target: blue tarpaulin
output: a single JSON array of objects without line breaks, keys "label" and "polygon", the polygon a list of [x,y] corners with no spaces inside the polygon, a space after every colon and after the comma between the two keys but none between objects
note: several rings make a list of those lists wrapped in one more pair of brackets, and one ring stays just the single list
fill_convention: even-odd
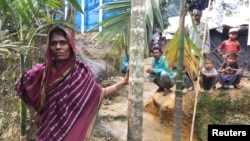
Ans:
[{"label": "blue tarpaulin", "polygon": [[[98,24],[100,20],[99,18],[102,17],[102,21],[103,20],[115,14],[116,13],[112,13],[104,14],[100,13],[98,7],[100,7],[100,1],[98,0],[94,1],[84,0],[78,0],[78,3],[82,6],[82,2],[84,2],[84,7],[82,7],[84,13],[83,17],[81,12],[75,11],[74,18],[74,23],[77,31],[81,31],[82,27],[84,29],[84,33],[85,32],[89,31],[94,25]],[[103,2],[104,4],[109,2],[113,0],[103,0]],[[101,16],[99,15],[102,14]],[[81,26],[83,25],[84,27]],[[84,21],[84,25],[83,23]],[[93,31],[95,31],[94,29]],[[83,18],[85,19],[82,19]]]}]

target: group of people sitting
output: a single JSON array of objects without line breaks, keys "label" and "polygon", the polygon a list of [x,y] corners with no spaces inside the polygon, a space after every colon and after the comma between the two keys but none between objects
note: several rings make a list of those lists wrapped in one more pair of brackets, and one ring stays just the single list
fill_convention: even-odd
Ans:
[{"label": "group of people sitting", "polygon": [[[240,66],[238,60],[240,52],[240,45],[237,39],[238,30],[235,28],[230,29],[228,34],[229,38],[221,43],[218,48],[218,52],[221,57],[223,57],[223,62],[219,68],[217,69],[214,68],[213,61],[211,58],[205,57],[204,63],[199,72],[200,78],[199,80],[200,90],[202,92],[208,91],[208,93],[214,93],[216,83],[219,82],[222,89],[228,89],[230,85],[234,85],[233,86],[238,89],[242,87],[238,84],[240,84],[241,78],[243,74],[243,70]],[[153,58],[151,67],[146,70],[148,74],[148,79],[159,87],[156,92],[163,92],[164,90],[164,95],[168,94],[171,90],[170,89],[175,85],[176,79],[176,73],[168,68],[168,62],[162,54],[161,48],[157,47],[152,49]],[[185,66],[183,72],[183,88],[182,92],[185,93],[189,90],[194,90],[193,82],[188,75]]]}]

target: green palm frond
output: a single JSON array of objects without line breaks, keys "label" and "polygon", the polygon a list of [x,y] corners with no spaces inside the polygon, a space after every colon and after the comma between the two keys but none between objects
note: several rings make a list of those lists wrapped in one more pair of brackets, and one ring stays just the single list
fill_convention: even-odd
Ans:
[{"label": "green palm frond", "polygon": [[[194,80],[193,72],[194,73],[197,75],[198,75],[199,65],[199,60],[203,60],[203,56],[201,54],[199,50],[193,42],[189,37],[187,32],[185,29],[184,34],[184,58],[183,65],[188,69],[188,73],[192,80]],[[178,29],[169,43],[163,54],[164,55],[166,60],[168,60],[169,64],[169,68],[172,68],[174,64],[175,62],[176,64],[178,53],[177,55],[178,49],[178,40],[179,36],[178,33]],[[198,58],[195,57],[198,56]]]},{"label": "green palm frond", "polygon": [[198,48],[190,38],[188,34],[187,30],[185,30],[184,33],[185,40],[193,54],[197,54],[195,55],[197,56],[201,59],[203,60],[204,59],[203,56]]},{"label": "green palm frond", "polygon": [[162,16],[160,9],[160,5],[159,0],[151,0],[151,5],[153,10],[152,10],[154,17],[154,22],[153,23],[159,24],[159,27],[161,31],[164,29],[163,19]]},{"label": "green palm frond", "polygon": [[[122,0],[120,1],[112,2],[104,4],[99,8],[104,9],[104,14],[111,13],[115,13],[115,15],[108,18],[96,25],[89,30],[91,30],[95,29],[99,27],[103,27],[103,30],[97,33],[93,38],[93,39],[97,39],[97,44],[104,42],[112,42],[111,48],[128,47],[129,47],[130,39],[130,18],[131,0]],[[148,35],[145,35],[145,40],[147,41],[148,36],[152,35],[152,31],[155,23],[156,23],[160,26],[160,30],[164,29],[163,28],[163,22],[162,17],[159,6],[159,1],[157,0],[147,0],[146,7],[146,11],[147,15],[145,15],[146,17],[146,22],[148,33]],[[148,45],[146,41],[145,50],[145,54],[148,54]],[[123,40],[121,40],[121,35],[123,38]],[[122,50],[124,49],[119,49]]]},{"label": "green palm frond", "polygon": [[108,18],[102,22],[92,28],[92,29],[97,27],[102,26],[103,28],[103,30],[95,35],[93,38],[95,38],[99,39],[97,43],[106,42],[106,41],[108,42],[114,39],[114,37],[118,35],[123,33],[126,27],[130,22],[130,13],[128,12],[123,12],[125,13],[120,13],[116,16],[113,16]]},{"label": "green palm frond", "polygon": [[3,17],[1,17],[2,23],[2,27],[4,27],[4,25],[8,25],[9,23],[7,22],[12,21],[13,24],[10,25],[16,26],[13,28],[18,28],[18,26],[17,26],[19,22],[18,23],[18,19],[16,15],[17,15],[14,8],[11,7],[14,7],[14,2],[12,1],[5,0],[1,0],[0,5],[0,11],[3,13],[7,13],[5,14],[0,15]]},{"label": "green palm frond", "polygon": [[13,51],[16,53],[24,53],[25,51],[26,50],[32,46],[23,45],[23,43],[21,42],[11,42],[8,40],[3,40],[1,44],[0,45],[0,55],[12,55],[10,54],[14,52]]},{"label": "green palm frond", "polygon": [[62,7],[63,5],[63,3],[61,1],[57,0],[46,0],[48,1],[44,1],[46,2],[44,3],[46,7],[54,9],[54,8],[57,9]]},{"label": "green palm frond", "polygon": [[[146,19],[146,23],[149,29],[153,29],[153,26],[154,22],[153,24],[154,18],[153,7],[149,5],[151,5],[151,4],[151,0],[145,0],[148,2],[146,3],[150,3],[150,4],[146,4],[146,13],[147,13],[146,17],[147,15]],[[149,32],[152,32],[152,30],[149,30]]]},{"label": "green palm frond", "polygon": [[[114,40],[113,45],[112,47],[111,45],[111,54],[117,54],[117,53],[121,55],[123,51],[122,49],[126,47],[125,46],[123,43],[124,43],[124,38],[125,40],[124,34],[119,34],[116,38],[116,40]],[[121,58],[121,56],[118,57]]]},{"label": "green palm frond", "polygon": [[[3,23],[2,29],[11,29],[7,34],[1,34],[1,40],[10,40],[11,44],[1,44],[1,48],[6,54],[6,50],[11,50],[15,51],[20,52],[16,47],[21,47],[19,48],[25,47],[23,50],[27,47],[32,47],[33,37],[41,35],[40,32],[46,32],[46,28],[56,24],[65,26],[71,28],[73,28],[74,25],[68,23],[64,20],[52,20],[56,11],[61,11],[61,8],[65,5],[61,1],[55,0],[48,0],[44,1],[38,0],[1,0],[0,5],[0,13],[6,13],[0,18]],[[76,6],[75,9],[81,12],[81,9],[77,1],[78,0],[68,0],[71,4]],[[49,11],[50,9],[54,9],[50,13],[54,13],[54,14],[45,14],[44,11]],[[22,44],[14,44],[18,42],[22,42]],[[5,26],[10,25],[12,26]],[[5,32],[0,32],[3,33]]]},{"label": "green palm frond", "polygon": [[169,63],[168,67],[169,67],[170,69],[174,67],[172,66],[176,63],[177,59],[178,43],[179,34],[178,36],[178,30],[177,30],[174,35],[172,39],[169,42],[167,47],[164,51],[163,54],[165,57],[165,58]]},{"label": "green palm frond", "polygon": [[3,55],[1,56],[6,55],[10,55],[11,53],[9,50],[4,48],[0,47],[0,56]]},{"label": "green palm frond", "polygon": [[10,51],[13,51],[21,53],[25,51],[27,49],[31,47],[32,46],[28,46],[20,45],[20,42],[16,42],[12,43],[6,44],[1,44],[0,47],[0,52],[3,51],[9,54],[11,54]]},{"label": "green palm frond", "polygon": [[101,7],[101,9],[105,9],[106,14],[107,13],[116,12],[122,11],[121,12],[125,11],[129,11],[131,7],[131,0],[123,0],[121,1],[117,1],[108,3],[101,5],[100,9]]},{"label": "green palm frond", "polygon": [[[162,15],[160,9],[160,5],[159,0],[147,0],[146,7],[146,24],[147,28],[148,36],[146,36],[145,37],[145,41],[148,41],[148,37],[149,35],[150,37],[153,33],[153,29],[156,23],[157,24],[159,25],[159,30],[162,31],[163,31],[164,28]],[[147,42],[146,43],[145,51],[149,51],[149,46]],[[146,52],[147,55],[150,52]]]}]

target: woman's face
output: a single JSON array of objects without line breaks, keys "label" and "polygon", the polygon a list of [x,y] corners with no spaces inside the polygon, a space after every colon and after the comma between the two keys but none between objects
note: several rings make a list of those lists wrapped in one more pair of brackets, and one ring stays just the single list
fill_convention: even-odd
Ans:
[{"label": "woman's face", "polygon": [[55,60],[57,62],[62,62],[67,60],[70,56],[70,48],[68,43],[65,37],[61,35],[55,33],[51,35],[50,46],[49,44],[50,48],[50,51],[52,56]]}]

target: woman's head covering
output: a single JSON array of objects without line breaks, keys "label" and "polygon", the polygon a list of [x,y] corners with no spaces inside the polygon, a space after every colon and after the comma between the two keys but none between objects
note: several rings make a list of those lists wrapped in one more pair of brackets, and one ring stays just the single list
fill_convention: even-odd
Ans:
[{"label": "woman's head covering", "polygon": [[[27,103],[28,103],[33,106],[34,106],[40,113],[45,103],[46,97],[45,93],[62,81],[70,72],[70,71],[73,65],[74,66],[76,58],[75,51],[76,47],[75,46],[75,42],[73,36],[70,32],[63,29],[59,27],[54,27],[49,31],[47,39],[46,53],[45,58],[45,63],[34,66],[32,69],[24,73],[20,80],[20,81],[17,82],[15,86],[15,91],[16,89],[18,95]],[[55,63],[50,51],[50,41],[53,34],[58,34],[58,32],[62,32],[66,39],[70,48],[71,48],[71,53],[64,65],[57,69],[57,72],[53,73],[52,68],[54,64]]]},{"label": "woman's head covering", "polygon": [[[50,41],[52,37],[53,34],[59,34],[65,37],[69,45],[73,52],[74,50],[74,53],[76,49],[75,45],[75,41],[73,36],[71,32],[63,29],[63,28],[57,26],[55,27],[54,27],[51,29],[50,30],[47,37],[47,43],[46,54],[50,54],[50,48],[49,50],[50,45]],[[48,57],[48,55],[45,56]]]},{"label": "woman's head covering", "polygon": [[45,60],[48,60],[45,62],[49,61],[47,62],[52,62],[53,60],[52,55],[51,57],[50,46],[51,39],[53,34],[57,34],[61,35],[65,37],[67,41],[71,51],[72,51],[73,54],[70,55],[75,56],[75,52],[76,48],[75,45],[75,41],[73,37],[72,33],[57,26],[55,27],[54,27],[51,29],[50,30],[47,37],[46,52],[46,56]]},{"label": "woman's head covering", "polygon": [[[75,61],[76,58],[75,51],[76,50],[74,37],[73,37],[72,33],[57,26],[51,29],[48,34],[47,40],[45,64],[45,69],[41,85],[41,93],[39,109],[40,112],[43,107],[45,102],[46,97],[45,93],[51,88],[65,78],[70,71],[70,69],[73,65]],[[54,63],[55,63],[52,57],[50,50],[50,45],[51,39],[53,34],[57,34],[62,35],[59,33],[63,33],[63,35],[66,39],[70,48],[71,52],[71,53],[65,64],[60,67],[62,68],[58,68],[56,73],[52,73],[52,68]]]}]

